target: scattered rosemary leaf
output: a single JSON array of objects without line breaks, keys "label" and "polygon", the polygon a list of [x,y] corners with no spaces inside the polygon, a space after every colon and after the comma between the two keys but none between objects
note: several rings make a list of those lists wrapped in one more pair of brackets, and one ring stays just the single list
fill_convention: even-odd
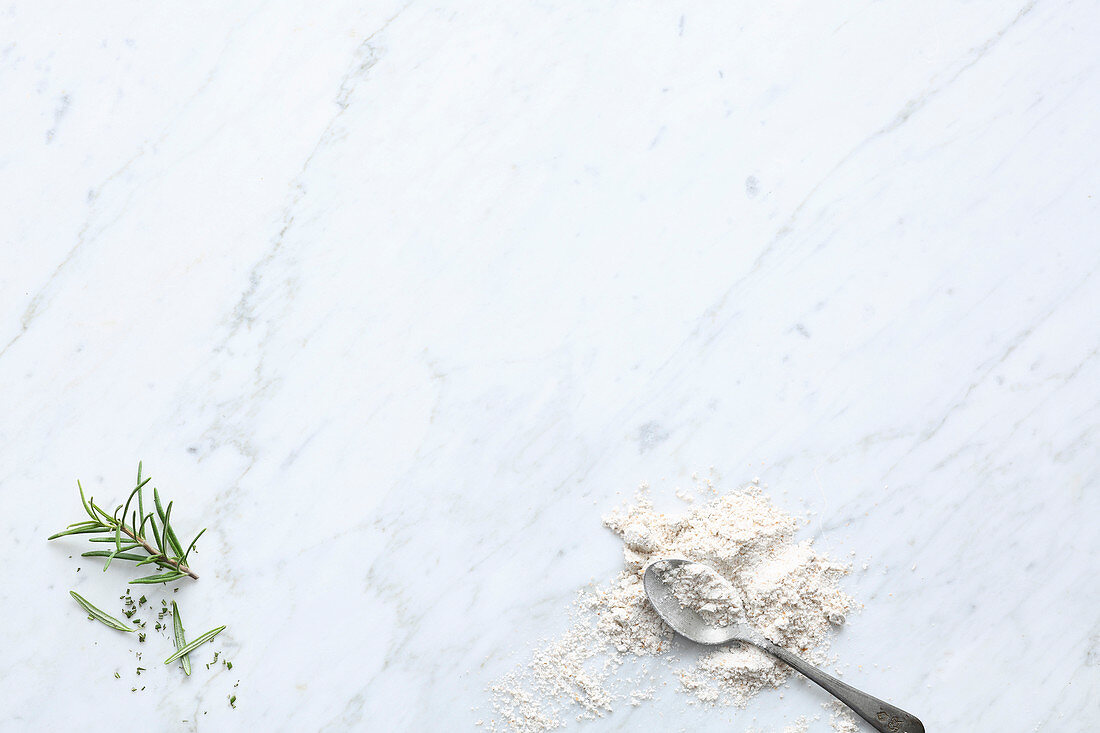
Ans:
[{"label": "scattered rosemary leaf", "polygon": [[166,665],[184,656],[203,644],[211,640],[227,627],[224,625],[204,633],[192,641],[165,660]]},{"label": "scattered rosemary leaf", "polygon": [[[177,650],[181,649],[187,646],[184,629],[178,607],[174,600],[172,603],[172,610],[174,634],[175,643]],[[186,676],[191,674],[191,667],[189,655],[183,654],[180,658],[182,668]]]},{"label": "scattered rosemary leaf", "polygon": [[122,622],[110,616],[93,605],[74,591],[70,590],[70,595],[88,612],[89,616],[114,629],[126,632],[132,632],[135,630],[128,627]]}]

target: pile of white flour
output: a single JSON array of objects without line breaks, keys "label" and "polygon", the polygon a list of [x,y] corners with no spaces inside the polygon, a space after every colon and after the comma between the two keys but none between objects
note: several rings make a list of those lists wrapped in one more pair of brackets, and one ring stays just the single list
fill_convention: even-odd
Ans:
[{"label": "pile of white flour", "polygon": [[491,686],[495,714],[488,724],[491,730],[535,733],[561,727],[571,718],[595,718],[611,711],[616,704],[639,704],[653,696],[657,682],[652,663],[673,667],[681,689],[703,704],[742,705],[763,688],[779,686],[792,674],[789,668],[750,646],[723,646],[685,663],[673,655],[672,633],[648,603],[642,584],[643,571],[649,561],[672,556],[705,563],[721,577],[671,577],[677,601],[719,624],[748,622],[775,642],[810,661],[821,665],[831,628],[841,625],[854,601],[839,589],[838,582],[849,570],[816,551],[809,540],[795,542],[798,520],[776,507],[756,485],[723,495],[713,490],[709,501],[689,506],[682,515],[657,513],[643,486],[634,502],[605,516],[604,524],[623,539],[625,567],[611,582],[582,592],[574,607],[571,627],[561,636],[539,647],[529,664],[503,677]]}]

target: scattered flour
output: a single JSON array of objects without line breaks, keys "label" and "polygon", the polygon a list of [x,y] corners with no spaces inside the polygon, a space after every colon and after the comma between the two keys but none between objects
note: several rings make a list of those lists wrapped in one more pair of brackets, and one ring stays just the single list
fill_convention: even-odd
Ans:
[{"label": "scattered flour", "polygon": [[[823,663],[831,629],[842,624],[854,601],[837,586],[849,569],[817,552],[809,540],[795,541],[799,521],[775,506],[756,485],[724,495],[714,490],[709,501],[690,504],[683,514],[670,515],[656,511],[643,485],[633,503],[608,513],[603,522],[624,542],[624,569],[610,582],[581,592],[572,611],[572,626],[563,634],[538,648],[529,664],[501,678],[490,687],[496,716],[489,724],[490,730],[535,733],[565,726],[569,718],[595,718],[610,712],[617,702],[638,705],[654,696],[656,679],[650,665],[636,670],[646,658],[671,667],[681,689],[699,703],[742,706],[763,688],[782,685],[792,673],[788,667],[750,646],[731,645],[702,653],[697,659],[682,662],[677,656],[672,633],[648,603],[642,583],[643,570],[651,561],[674,556],[709,565],[710,572],[687,565],[667,570],[676,600],[718,625],[748,622],[776,643],[817,664]],[[800,719],[786,733],[806,730]]]},{"label": "scattered flour", "polygon": [[809,721],[804,715],[795,720],[793,724],[787,726],[783,729],[783,733],[807,733],[809,726]]},{"label": "scattered flour", "polygon": [[836,733],[860,733],[860,728],[855,717],[847,706],[837,701],[830,701],[832,702],[823,703],[823,707],[830,712],[830,722],[832,727]]}]

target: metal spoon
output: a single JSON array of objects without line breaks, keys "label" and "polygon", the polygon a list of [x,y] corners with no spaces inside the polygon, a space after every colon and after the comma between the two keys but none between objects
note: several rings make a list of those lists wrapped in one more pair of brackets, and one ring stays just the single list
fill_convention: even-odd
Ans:
[{"label": "metal spoon", "polygon": [[926,733],[922,723],[914,716],[896,707],[856,689],[825,673],[783,648],[766,639],[759,631],[747,625],[711,626],[696,612],[682,607],[657,572],[656,566],[663,564],[667,567],[679,565],[696,564],[683,559],[663,559],[649,564],[644,573],[644,585],[648,598],[660,617],[674,630],[690,640],[703,645],[716,646],[737,642],[748,643],[774,656],[816,683],[848,706],[876,729],[885,733]]}]

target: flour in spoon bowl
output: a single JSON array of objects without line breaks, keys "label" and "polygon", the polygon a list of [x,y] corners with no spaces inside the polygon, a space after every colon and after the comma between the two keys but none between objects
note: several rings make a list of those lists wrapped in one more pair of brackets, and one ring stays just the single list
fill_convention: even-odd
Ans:
[{"label": "flour in spoon bowl", "polygon": [[745,622],[743,599],[735,586],[716,571],[701,563],[673,564],[658,560],[653,564],[657,577],[681,607],[693,611],[710,626],[724,627]]}]

